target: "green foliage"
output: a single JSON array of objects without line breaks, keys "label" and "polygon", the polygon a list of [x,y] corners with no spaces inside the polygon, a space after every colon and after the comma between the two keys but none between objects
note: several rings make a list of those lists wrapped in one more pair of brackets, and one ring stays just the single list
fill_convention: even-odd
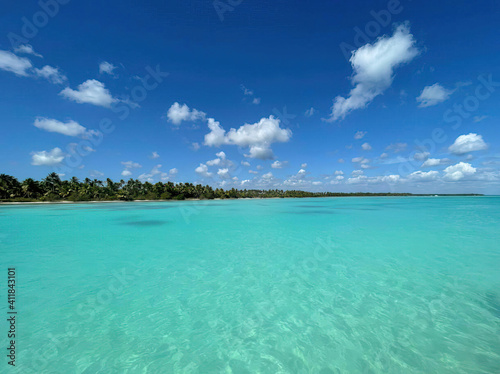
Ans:
[{"label": "green foliage", "polygon": [[191,183],[180,183],[176,184],[172,182],[152,184],[148,182],[143,183],[138,180],[131,179],[127,181],[114,182],[108,178],[105,183],[96,179],[92,180],[87,177],[82,183],[75,176],[68,180],[62,181],[57,173],[51,173],[41,181],[36,181],[29,177],[21,183],[14,177],[4,174],[0,174],[0,201],[97,201],[120,200],[124,201],[141,200],[170,200],[203,199],[272,198],[338,197],[345,196],[408,196],[413,195],[408,193],[342,193],[320,192],[315,193],[297,190],[238,190],[234,188],[227,190],[218,188],[214,190],[211,186],[195,185]]}]

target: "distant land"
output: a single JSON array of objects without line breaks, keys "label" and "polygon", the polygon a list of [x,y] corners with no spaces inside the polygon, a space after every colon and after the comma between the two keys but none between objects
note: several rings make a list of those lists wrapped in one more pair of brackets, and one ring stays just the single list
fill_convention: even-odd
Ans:
[{"label": "distant land", "polygon": [[353,193],[331,192],[310,192],[298,190],[265,190],[249,189],[239,190],[234,188],[226,190],[219,188],[214,189],[210,186],[206,185],[188,183],[158,182],[154,184],[132,179],[126,181],[115,182],[108,178],[105,182],[95,179],[86,178],[83,182],[74,177],[68,180],[61,180],[57,173],[52,173],[40,181],[28,178],[21,182],[15,177],[0,173],[0,202],[49,202],[68,201],[72,202],[97,201],[125,201],[148,200],[178,200],[197,199],[202,200],[221,199],[256,198],[296,198],[319,197],[345,197],[368,196],[484,196],[480,194],[423,194],[401,193],[379,193],[359,192]]}]

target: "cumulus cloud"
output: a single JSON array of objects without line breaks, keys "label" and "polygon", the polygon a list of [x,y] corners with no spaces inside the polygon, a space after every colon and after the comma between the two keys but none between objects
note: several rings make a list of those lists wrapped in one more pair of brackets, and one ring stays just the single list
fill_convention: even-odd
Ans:
[{"label": "cumulus cloud", "polygon": [[132,169],[140,168],[143,166],[138,163],[131,161],[127,161],[125,162],[121,162],[122,166],[123,164],[125,168],[126,169],[122,171],[121,175],[124,176],[128,176],[132,175]]},{"label": "cumulus cloud", "polygon": [[463,155],[463,154],[475,151],[485,150],[488,148],[487,144],[483,140],[482,136],[474,133],[471,133],[467,135],[460,135],[450,147],[448,148],[451,153],[458,155]]},{"label": "cumulus cloud", "polygon": [[468,163],[460,162],[460,163],[448,167],[444,170],[444,174],[445,172],[444,178],[449,181],[458,181],[475,174],[477,170],[476,168],[472,167],[472,165]]},{"label": "cumulus cloud", "polygon": [[32,165],[41,166],[53,166],[58,164],[62,162],[65,156],[65,155],[60,148],[56,147],[50,151],[45,151],[33,152],[31,153],[32,157]]},{"label": "cumulus cloud", "polygon": [[17,56],[13,53],[8,51],[0,50],[0,69],[11,72],[19,76],[29,76],[29,70],[32,68],[32,64],[30,60],[26,58]]},{"label": "cumulus cloud", "polygon": [[241,165],[245,166],[250,167],[250,163],[247,161],[241,161]]},{"label": "cumulus cloud", "polygon": [[445,158],[443,159],[429,158],[420,166],[423,167],[429,167],[441,165],[449,163],[450,160]]},{"label": "cumulus cloud", "polygon": [[438,179],[439,175],[439,172],[435,171],[431,171],[425,172],[421,171],[417,171],[412,173],[407,177],[411,180],[424,182],[425,181],[432,181]]},{"label": "cumulus cloud", "polygon": [[200,163],[200,164],[195,170],[196,173],[204,177],[212,177],[213,173],[212,173],[208,171],[208,167],[206,164]]},{"label": "cumulus cloud", "polygon": [[280,169],[286,166],[288,163],[287,161],[281,162],[277,160],[271,164],[271,168],[278,169]]},{"label": "cumulus cloud", "polygon": [[433,85],[424,87],[424,88],[420,95],[416,99],[420,104],[418,105],[422,108],[436,105],[447,100],[454,91],[455,90],[448,90],[446,89],[438,83],[436,83]]},{"label": "cumulus cloud", "polygon": [[424,161],[428,159],[430,155],[430,153],[425,151],[423,152],[418,152],[413,155],[414,160],[420,161]]},{"label": "cumulus cloud", "polygon": [[200,149],[200,147],[199,143],[195,142],[194,141],[191,145],[191,149],[194,151],[196,151]]},{"label": "cumulus cloud", "polygon": [[32,71],[34,71],[35,75],[46,79],[52,83],[56,84],[60,84],[65,82],[68,78],[62,73],[61,73],[57,67],[53,67],[48,65],[46,65],[41,69],[36,68]]},{"label": "cumulus cloud", "polygon": [[392,83],[394,76],[394,69],[401,65],[410,61],[420,53],[415,46],[415,40],[410,32],[408,24],[403,24],[396,28],[392,36],[384,36],[380,38],[373,44],[367,44],[361,47],[352,53],[350,60],[353,70],[352,83],[354,87],[350,92],[347,98],[339,96],[335,98],[329,121],[333,121],[344,118],[349,113],[354,110],[364,108],[376,97],[382,94]]},{"label": "cumulus cloud", "polygon": [[362,147],[363,150],[368,151],[372,149],[371,145],[369,143],[365,142],[366,143],[363,143],[361,147]]},{"label": "cumulus cloud", "polygon": [[25,45],[20,45],[13,49],[16,54],[26,54],[33,55],[37,57],[43,58],[43,56],[42,55],[35,52],[33,48],[30,44],[23,44]]},{"label": "cumulus cloud", "polygon": [[333,173],[336,175],[342,175],[345,173],[342,171],[338,170]]},{"label": "cumulus cloud", "polygon": [[88,130],[83,126],[72,120],[66,122],[62,122],[55,119],[51,119],[42,117],[35,118],[34,126],[45,131],[59,133],[67,136],[78,137],[85,137],[93,134],[94,131]]},{"label": "cumulus cloud", "polygon": [[152,159],[156,159],[160,157],[160,156],[155,150],[149,157]]},{"label": "cumulus cloud", "polygon": [[354,136],[354,139],[358,140],[363,138],[367,133],[368,132],[362,131],[357,131]]},{"label": "cumulus cloud", "polygon": [[112,64],[108,62],[104,61],[99,64],[99,70],[100,74],[106,73],[105,74],[113,75],[114,74],[113,72],[116,68],[117,67]]},{"label": "cumulus cloud", "polygon": [[126,169],[142,168],[141,167],[143,166],[138,163],[132,161],[128,161],[126,162],[121,162],[122,166],[123,164]]},{"label": "cumulus cloud", "polygon": [[218,176],[223,179],[227,179],[231,177],[229,173],[229,169],[227,168],[222,168],[224,169],[219,169],[217,173]]},{"label": "cumulus cloud", "polygon": [[84,82],[78,86],[77,90],[74,90],[68,87],[61,91],[60,95],[70,100],[74,101],[78,103],[86,103],[98,106],[107,107],[111,107],[111,105],[119,100],[113,98],[108,89],[106,89],[104,84],[94,79],[92,79]]},{"label": "cumulus cloud", "polygon": [[[154,166],[149,173],[144,173],[140,175],[139,175],[138,179],[142,181],[147,181],[151,183],[155,182],[154,181],[153,177],[158,176],[164,181],[165,181],[169,179],[174,175],[168,175],[170,174],[161,171],[162,166],[163,165],[159,164],[155,166]],[[136,163],[132,163],[133,166]],[[171,169],[176,171],[177,169]]]},{"label": "cumulus cloud", "polygon": [[175,102],[169,109],[167,113],[167,117],[170,122],[178,127],[183,121],[194,121],[204,119],[206,115],[204,112],[199,111],[195,109],[191,109],[185,104],[180,105],[178,102]]},{"label": "cumulus cloud", "polygon": [[259,122],[252,124],[246,124],[236,129],[232,128],[227,133],[220,125],[220,123],[211,118],[208,119],[208,126],[211,131],[205,135],[205,145],[217,147],[224,144],[229,145],[236,145],[244,148],[248,147],[250,152],[244,156],[251,158],[264,159],[273,159],[274,155],[270,147],[272,143],[281,142],[288,142],[292,134],[291,130],[281,128],[279,119],[270,116],[269,118],[262,118]]},{"label": "cumulus cloud", "polygon": [[364,157],[354,157],[356,158],[352,158],[351,162],[352,160],[353,163],[366,164],[370,162],[370,159],[368,159]]}]

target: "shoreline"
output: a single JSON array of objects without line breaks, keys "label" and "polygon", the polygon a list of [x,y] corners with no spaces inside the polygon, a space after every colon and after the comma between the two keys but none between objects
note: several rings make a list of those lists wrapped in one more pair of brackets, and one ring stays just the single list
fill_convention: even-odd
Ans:
[{"label": "shoreline", "polygon": [[81,201],[68,201],[64,200],[58,201],[43,201],[21,202],[0,202],[0,206],[5,205],[9,206],[10,205],[32,205],[55,204],[75,204],[120,203],[152,202],[167,202],[200,201],[210,201],[233,200],[257,200],[280,199],[307,199],[330,198],[373,198],[396,197],[402,198],[415,197],[493,197],[498,195],[481,195],[477,194],[463,195],[458,194],[456,195],[443,194],[443,195],[436,194],[422,195],[416,194],[414,195],[403,195],[395,196],[391,195],[367,196],[329,196],[307,197],[270,197],[266,198],[262,197],[248,198],[229,198],[223,199],[219,198],[209,199],[200,199],[196,198],[192,199],[176,200],[171,199],[167,200],[103,200]]}]

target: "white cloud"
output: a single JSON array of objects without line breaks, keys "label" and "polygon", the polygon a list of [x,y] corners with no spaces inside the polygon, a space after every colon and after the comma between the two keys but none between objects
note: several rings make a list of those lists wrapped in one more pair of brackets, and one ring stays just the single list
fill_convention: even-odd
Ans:
[{"label": "white cloud", "polygon": [[155,150],[149,157],[152,159],[156,159],[160,157],[160,156]]},{"label": "white cloud", "polygon": [[445,159],[428,158],[421,166],[422,167],[429,167],[436,166],[448,163],[450,160],[445,158]]},{"label": "white cloud", "polygon": [[0,50],[0,69],[11,72],[19,76],[29,76],[28,71],[32,68],[32,64],[30,60],[26,58],[17,56],[11,52],[2,50]]},{"label": "white cloud", "polygon": [[226,133],[224,129],[220,126],[220,123],[211,118],[208,119],[208,127],[212,131],[205,136],[205,145],[210,146],[219,146],[223,144],[234,145],[242,147],[249,147],[250,153],[245,155],[247,157],[261,159],[270,159],[275,158],[270,147],[272,143],[279,142],[288,142],[292,134],[291,130],[280,128],[280,120],[271,116],[268,118],[262,118],[259,122],[252,124],[246,124],[237,129],[232,128]]},{"label": "white cloud", "polygon": [[58,164],[62,162],[65,156],[65,155],[60,148],[57,147],[48,152],[47,151],[31,152],[32,158],[32,165],[41,166],[43,165],[48,166],[53,166]]},{"label": "white cloud", "polygon": [[341,158],[339,158],[337,162],[340,163],[345,163],[345,160]]},{"label": "white cloud", "polygon": [[33,48],[30,44],[26,44],[24,45],[19,45],[18,47],[14,48],[14,52],[17,54],[28,54],[33,55],[37,57],[43,58],[43,56],[42,55],[35,52]]},{"label": "white cloud", "polygon": [[170,175],[174,176],[174,175],[178,174],[178,170],[177,168],[173,168],[169,170]]},{"label": "white cloud", "polygon": [[93,177],[100,177],[104,176],[104,173],[97,170],[90,170],[89,173],[90,176]]},{"label": "white cloud", "polygon": [[354,163],[366,164],[370,162],[370,159],[368,159],[364,157],[355,157],[354,159],[353,157],[351,161]]},{"label": "white cloud", "polygon": [[367,44],[354,51],[350,59],[354,74],[352,78],[352,83],[354,87],[350,92],[347,98],[339,96],[335,98],[330,119],[328,120],[333,121],[344,118],[347,114],[354,110],[364,108],[377,96],[382,94],[392,84],[394,73],[394,69],[400,65],[408,62],[418,55],[419,51],[415,47],[415,40],[410,32],[408,24],[403,24],[396,29],[391,37],[385,36],[379,38],[374,44]]},{"label": "white cloud", "polygon": [[61,91],[60,95],[70,100],[74,101],[78,103],[85,103],[92,104],[97,106],[110,107],[113,103],[118,101],[117,99],[113,98],[108,89],[106,89],[104,84],[96,80],[92,79],[84,82],[78,86],[77,90],[74,90],[68,87]]},{"label": "white cloud", "polygon": [[400,175],[391,175],[372,177],[368,177],[364,175],[358,175],[347,179],[346,183],[349,184],[367,184],[365,183],[375,184],[384,183],[393,184],[397,183],[401,181],[401,179]]},{"label": "white cloud", "polygon": [[277,160],[271,164],[271,168],[278,169],[280,169],[286,166],[287,162],[286,161],[282,162],[281,162]]},{"label": "white cloud", "polygon": [[358,140],[363,138],[367,133],[366,131],[357,131],[354,136],[354,139]]},{"label": "white cloud", "polygon": [[122,171],[121,175],[126,177],[132,175],[132,172],[129,170],[126,169]]},{"label": "white cloud", "polygon": [[101,74],[105,73],[106,74],[112,75],[114,74],[113,72],[116,68],[117,67],[112,64],[108,62],[104,61],[99,64],[99,73]]},{"label": "white cloud", "polygon": [[204,177],[211,177],[213,174],[214,173],[208,172],[208,166],[202,163],[195,169],[195,171],[196,173]]},{"label": "white cloud", "polygon": [[262,170],[265,168],[261,165],[257,165],[256,168],[258,170]]},{"label": "white cloud", "polygon": [[241,161],[241,165],[245,166],[250,167],[250,163],[247,161]]},{"label": "white cloud", "polygon": [[[144,173],[140,175],[139,175],[138,179],[142,181],[147,181],[151,183],[153,183],[154,182],[153,177],[159,174],[162,179],[168,179],[168,174],[166,173],[162,173],[160,169],[163,165],[159,164],[155,166],[154,166],[149,173]],[[122,162],[125,166],[129,165],[132,167],[142,167],[142,166],[136,163],[130,161],[126,163]]]},{"label": "white cloud", "polygon": [[423,152],[419,152],[414,154],[413,156],[414,160],[421,161],[427,160],[429,158],[430,154],[430,153],[425,151]]},{"label": "white cloud", "polygon": [[57,67],[53,67],[48,65],[46,65],[41,69],[35,68],[34,71],[35,75],[46,79],[52,83],[56,84],[60,84],[65,82],[68,78],[63,74],[61,73]]},{"label": "white cloud", "polygon": [[439,176],[439,172],[435,171],[430,171],[426,172],[420,171],[416,171],[407,176],[409,177],[408,178],[414,181],[431,181],[436,180]]},{"label": "white cloud", "polygon": [[248,173],[253,174],[257,174],[260,172],[257,171],[249,170]]},{"label": "white cloud", "polygon": [[199,143],[195,142],[194,141],[191,145],[191,149],[194,151],[196,151],[200,149],[200,147]]},{"label": "white cloud", "polygon": [[416,100],[420,103],[418,106],[422,108],[436,105],[447,100],[454,91],[446,89],[438,83],[430,86],[425,86],[420,95]]},{"label": "white cloud", "polygon": [[461,135],[455,140],[454,144],[449,147],[449,151],[455,154],[460,155],[471,152],[476,151],[485,150],[488,148],[487,144],[483,140],[482,136],[474,133],[471,133],[467,135]]},{"label": "white cloud", "polygon": [[308,165],[307,163],[302,163],[301,166],[302,169],[306,169]]},{"label": "white cloud", "polygon": [[219,169],[217,173],[220,178],[225,179],[230,178],[229,169],[227,168],[222,168],[224,169]]},{"label": "white cloud", "polygon": [[254,98],[252,102],[252,103],[256,105],[260,104],[261,100],[261,98]]},{"label": "white cloud", "polygon": [[476,172],[476,168],[472,167],[472,165],[468,163],[461,162],[457,164],[447,167],[444,171],[445,175],[444,176],[445,179],[451,181],[456,181],[464,179],[466,177],[474,175]]},{"label": "white cloud", "polygon": [[41,129],[49,132],[53,132],[58,133],[69,136],[73,136],[73,137],[90,135],[92,132],[87,130],[85,127],[72,120],[67,121],[65,123],[57,120],[41,117],[37,117],[34,123],[34,126]]},{"label": "white cloud", "polygon": [[383,152],[380,156],[379,155],[380,159],[384,159],[388,157],[389,155],[388,154],[384,152],[384,154]]},{"label": "white cloud", "polygon": [[334,175],[342,175],[345,173],[342,171],[338,170],[334,172]]},{"label": "white cloud", "polygon": [[167,117],[170,122],[176,126],[180,125],[184,121],[194,121],[204,119],[206,115],[204,112],[199,111],[195,109],[191,109],[185,104],[181,105],[176,101],[169,109],[167,113]]},{"label": "white cloud", "polygon": [[126,162],[121,162],[121,164],[125,166],[125,168],[129,169],[136,168],[140,168],[143,166],[138,163],[132,161],[128,161]]},{"label": "white cloud", "polygon": [[313,116],[316,111],[314,108],[314,107],[309,108],[311,109],[306,110],[304,114],[306,117],[310,117]]},{"label": "white cloud", "polygon": [[363,143],[361,147],[362,147],[363,150],[368,151],[372,149],[371,145],[369,143],[365,142],[366,143]]},{"label": "white cloud", "polygon": [[363,175],[364,173],[364,171],[362,170],[354,170],[350,173],[354,176],[356,176]]}]

